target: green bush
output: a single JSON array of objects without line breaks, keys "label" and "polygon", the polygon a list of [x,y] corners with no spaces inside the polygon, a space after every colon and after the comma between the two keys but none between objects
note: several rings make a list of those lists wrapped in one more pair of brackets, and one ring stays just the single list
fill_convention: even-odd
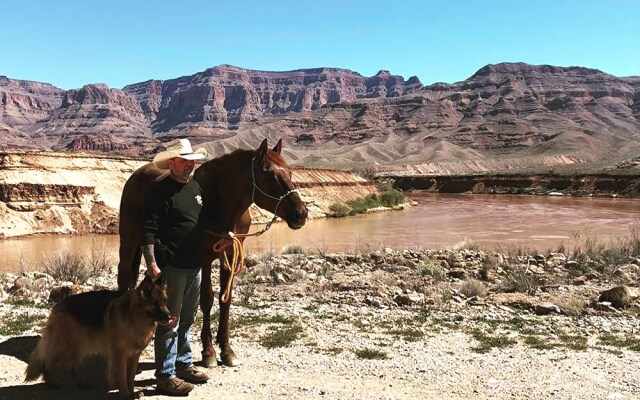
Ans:
[{"label": "green bush", "polygon": [[365,199],[358,199],[354,200],[351,200],[347,202],[347,204],[350,209],[351,210],[350,215],[361,214],[366,212],[369,208],[366,203]]},{"label": "green bush", "polygon": [[336,203],[330,206],[330,210],[333,214],[334,217],[343,217],[349,215],[353,215],[365,213],[370,209],[371,209],[383,206],[388,207],[392,207],[405,202],[405,197],[398,191],[387,186],[385,190],[379,195],[375,193],[371,193],[363,198],[348,201],[346,205],[341,203]]},{"label": "green bush", "polygon": [[350,215],[351,211],[351,210],[347,205],[340,203],[333,203],[329,208],[333,215],[331,216],[338,218],[344,217]]},{"label": "green bush", "polygon": [[402,193],[395,189],[389,188],[381,193],[380,197],[380,201],[382,205],[388,207],[392,207],[405,202],[405,197]]}]

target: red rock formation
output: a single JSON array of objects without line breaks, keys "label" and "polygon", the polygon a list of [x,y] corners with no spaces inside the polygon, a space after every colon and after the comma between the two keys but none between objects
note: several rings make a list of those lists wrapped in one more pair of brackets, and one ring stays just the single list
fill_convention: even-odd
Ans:
[{"label": "red rock formation", "polygon": [[108,153],[124,150],[131,147],[132,145],[123,141],[122,139],[117,138],[110,134],[99,134],[89,135],[85,134],[74,139],[65,147],[65,150],[78,151],[98,151]]},{"label": "red rock formation", "polygon": [[[50,141],[50,146],[57,149],[75,147],[70,143],[78,137],[84,137],[98,134],[115,136],[127,140],[151,140],[150,132],[147,119],[142,109],[135,99],[121,90],[108,88],[105,84],[90,84],[80,89],[67,91],[63,97],[61,107],[53,111],[49,117],[31,127],[32,135]],[[84,139],[80,139],[81,144]],[[104,139],[95,139],[99,141]]]},{"label": "red rock formation", "polygon": [[387,71],[381,71],[373,77],[367,78],[348,70],[333,68],[310,69],[281,72],[253,71],[226,65],[221,65],[193,75],[165,81],[150,81],[124,87],[124,91],[136,97],[146,113],[157,115],[153,130],[162,131],[199,125],[214,127],[233,128],[243,122],[256,121],[266,116],[281,115],[285,113],[317,109],[328,103],[351,101],[362,98],[398,97],[422,86],[415,76],[406,83],[402,77],[392,75]]},{"label": "red rock formation", "polygon": [[29,81],[10,79],[5,76],[0,76],[0,125],[5,125],[19,130],[34,123],[39,120],[47,117],[52,111],[60,106],[64,92],[65,91],[49,84]]},{"label": "red rock formation", "polygon": [[640,77],[619,78],[593,69],[578,67],[533,66],[521,63],[505,63],[483,67],[469,79],[452,84],[438,83],[423,87],[415,76],[407,80],[383,70],[369,78],[345,69],[323,68],[278,72],[255,71],[224,65],[189,76],[163,81],[152,80],[127,86],[122,91],[99,85],[88,85],[81,89],[67,92],[47,118],[26,127],[0,120],[1,146],[33,146],[111,151],[124,144],[134,145],[126,151],[147,152],[157,148],[158,142],[152,135],[159,137],[186,136],[208,148],[212,155],[253,144],[265,137],[272,139],[285,138],[288,158],[307,166],[348,168],[357,165],[420,165],[422,170],[441,170],[443,163],[463,162],[465,168],[484,170],[500,164],[489,160],[508,158],[527,160],[522,166],[552,168],[546,160],[569,160],[573,163],[601,160],[615,164],[634,157],[640,152]]}]

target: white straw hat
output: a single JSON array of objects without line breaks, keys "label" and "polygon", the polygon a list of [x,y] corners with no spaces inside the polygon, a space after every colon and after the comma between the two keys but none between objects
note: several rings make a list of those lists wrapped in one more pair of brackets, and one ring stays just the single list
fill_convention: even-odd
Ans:
[{"label": "white straw hat", "polygon": [[166,143],[166,150],[159,153],[154,157],[153,161],[157,168],[162,169],[169,169],[168,160],[178,157],[188,160],[203,160],[207,155],[207,150],[201,147],[194,152],[188,139],[177,139],[170,142]]}]

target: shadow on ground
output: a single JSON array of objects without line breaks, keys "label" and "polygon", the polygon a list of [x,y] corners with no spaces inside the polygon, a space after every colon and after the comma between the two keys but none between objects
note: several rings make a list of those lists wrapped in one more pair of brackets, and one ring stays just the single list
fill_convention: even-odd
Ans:
[{"label": "shadow on ground", "polygon": [[0,399],[23,400],[34,400],[32,399],[45,400],[72,399],[89,399],[93,400],[106,399],[118,399],[118,392],[107,393],[103,390],[97,388],[85,389],[81,389],[73,387],[64,387],[60,389],[50,389],[45,383],[37,383],[4,387],[0,387]]},{"label": "shadow on ground", "polygon": [[29,356],[36,346],[41,336],[25,336],[23,337],[17,337],[11,338],[1,343],[0,344],[0,354],[11,356],[16,358],[26,363],[28,363]]},{"label": "shadow on ground", "polygon": [[[91,387],[87,388],[78,388],[69,371],[59,371],[57,377],[61,385],[61,389],[52,389],[42,382],[0,387],[0,399],[23,400],[89,399],[93,400],[110,399],[118,399],[118,392],[107,393],[106,374],[106,361],[99,357],[94,357],[83,362],[81,376],[83,381]],[[39,336],[13,337],[0,343],[0,354],[13,357],[25,363],[25,369],[31,353],[35,348],[40,338]],[[155,383],[154,378],[144,380],[136,380],[135,384],[136,388],[140,389]],[[154,365],[150,362],[140,362],[140,370],[154,369]],[[144,390],[145,394],[149,395],[158,394],[153,391]]]}]

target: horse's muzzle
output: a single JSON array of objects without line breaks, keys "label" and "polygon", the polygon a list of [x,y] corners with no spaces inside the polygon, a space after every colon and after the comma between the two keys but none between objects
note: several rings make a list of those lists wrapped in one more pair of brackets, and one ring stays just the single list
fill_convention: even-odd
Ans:
[{"label": "horse's muzzle", "polygon": [[301,228],[305,225],[308,215],[308,211],[305,205],[300,208],[296,209],[294,213],[291,217],[287,219],[287,223],[290,228],[296,230]]}]

